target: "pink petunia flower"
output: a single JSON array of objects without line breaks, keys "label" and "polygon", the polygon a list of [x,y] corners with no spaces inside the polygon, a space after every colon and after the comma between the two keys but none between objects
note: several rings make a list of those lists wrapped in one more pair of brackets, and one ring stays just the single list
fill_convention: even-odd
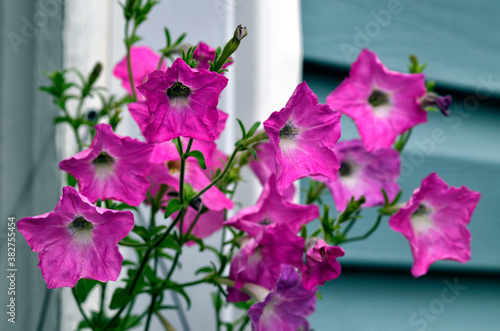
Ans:
[{"label": "pink petunia flower", "polygon": [[261,195],[256,205],[243,209],[225,223],[247,233],[251,236],[255,236],[262,231],[263,228],[273,224],[281,224],[286,225],[291,232],[295,233],[299,232],[303,225],[319,217],[319,209],[317,205],[297,205],[288,200],[284,199],[282,195],[277,191],[275,176],[273,174],[265,185]]},{"label": "pink petunia flower", "polygon": [[436,173],[432,173],[423,180],[420,188],[415,190],[408,203],[389,219],[389,224],[392,229],[404,235],[409,241],[414,260],[412,274],[416,277],[426,274],[430,265],[440,259],[453,260],[464,263],[470,259],[470,233],[466,226],[470,221],[473,212],[480,199],[480,193],[470,190],[464,186],[457,188],[448,186]]},{"label": "pink petunia flower", "polygon": [[309,330],[309,324],[306,319],[315,311],[316,288],[310,289],[305,289],[302,285],[302,281],[299,273],[294,267],[283,264],[281,266],[280,275],[273,290],[267,296],[264,301],[257,303],[250,307],[248,313],[252,323],[252,331],[258,331],[277,330],[284,331]]},{"label": "pink petunia flower", "polygon": [[255,237],[250,238],[241,248],[237,255],[235,255],[232,261],[229,275],[229,279],[235,280],[235,288],[228,288],[228,296],[227,301],[232,302],[245,301],[249,299],[248,295],[238,290],[242,288],[245,283],[251,283],[259,285],[269,290],[273,288],[279,277],[281,264],[286,264],[291,265],[300,269],[303,263],[302,259],[304,247],[304,239],[298,236],[289,230],[287,225],[281,224],[273,224],[266,227]]},{"label": "pink petunia flower", "polygon": [[[342,248],[334,246],[328,246],[324,240],[319,239],[312,242],[313,246],[306,250],[306,263],[302,270],[304,289],[312,289],[319,285],[319,286],[323,285],[326,281],[332,280],[340,276],[341,270],[340,264],[336,259],[346,254]],[[309,243],[309,239],[306,245],[307,247]]]},{"label": "pink petunia flower", "polygon": [[[270,143],[260,143],[255,149],[257,153],[257,159],[252,159],[249,163],[250,167],[262,185],[265,185],[269,179],[272,175],[276,175],[276,151]],[[293,184],[283,191],[283,196],[285,199],[292,200],[295,194],[295,187]]]},{"label": "pink petunia flower", "polygon": [[339,175],[335,181],[327,181],[327,185],[333,196],[337,210],[341,212],[345,210],[348,201],[353,197],[358,200],[362,195],[366,198],[365,207],[370,207],[380,205],[384,203],[384,197],[381,189],[385,190],[391,202],[400,190],[397,181],[400,171],[400,158],[399,154],[396,150],[388,148],[380,149],[373,152],[366,151],[361,140],[356,140],[339,142],[336,146],[335,150],[340,162]]},{"label": "pink petunia flower", "polygon": [[[146,79],[148,74],[153,71],[157,70],[160,59],[160,55],[155,53],[153,50],[145,46],[136,47],[132,46],[130,51],[131,57],[132,76],[136,90],[136,95],[139,100],[143,98],[137,89],[137,86],[143,83]],[[131,96],[132,94],[131,86],[130,84],[128,67],[127,62],[127,57],[125,56],[116,65],[113,70],[113,75],[122,81],[122,85]],[[159,69],[163,71],[166,70],[166,65],[163,60]]]},{"label": "pink petunia flower", "polygon": [[148,125],[142,133],[149,143],[161,143],[181,136],[196,139],[214,141],[217,135],[218,115],[217,107],[219,96],[227,84],[227,78],[219,74],[202,69],[191,69],[182,59],[178,58],[166,72],[154,71],[149,74],[146,82],[137,88],[146,98],[150,114]]},{"label": "pink petunia flower", "polygon": [[64,187],[62,195],[54,211],[39,216],[22,218],[17,224],[18,230],[22,233],[32,250],[37,253],[40,261],[38,265],[47,284],[48,288],[73,287],[79,279],[84,278],[94,279],[103,282],[117,280],[121,270],[123,258],[118,249],[118,242],[129,234],[134,226],[134,217],[130,211],[116,211],[97,207],[91,204],[88,199],[80,194],[72,187]]},{"label": "pink petunia flower", "polygon": [[276,165],[278,189],[282,192],[298,179],[311,175],[321,175],[333,180],[340,165],[332,149],[340,136],[340,112],[333,111],[326,105],[318,104],[318,99],[309,88],[305,82],[298,85],[285,107],[281,111],[272,113],[270,117],[264,123],[264,128],[276,153]]},{"label": "pink petunia flower", "polygon": [[93,203],[100,199],[104,200],[111,199],[122,201],[130,205],[137,206],[144,201],[149,184],[146,176],[150,168],[149,158],[153,150],[153,146],[132,138],[116,135],[109,124],[100,124],[95,126],[96,134],[89,148],[59,163],[60,169],[69,173],[77,179],[80,192],[84,195]]},{"label": "pink petunia flower", "polygon": [[419,100],[426,92],[424,74],[404,74],[388,70],[379,60],[376,54],[364,48],[351,67],[350,74],[326,99],[328,105],[333,109],[337,109],[353,119],[357,126],[361,137],[367,150],[371,151],[381,148],[390,148],[398,136],[414,126],[427,121],[427,112],[421,108]]},{"label": "pink petunia flower", "polygon": [[[201,41],[200,41],[197,46],[193,54],[193,57],[198,63],[196,67],[198,69],[204,69],[209,70],[210,66],[209,61],[213,62],[215,58],[216,49],[213,48]],[[233,63],[231,62],[225,64],[222,68],[225,69]],[[230,57],[231,61],[233,59]]]}]

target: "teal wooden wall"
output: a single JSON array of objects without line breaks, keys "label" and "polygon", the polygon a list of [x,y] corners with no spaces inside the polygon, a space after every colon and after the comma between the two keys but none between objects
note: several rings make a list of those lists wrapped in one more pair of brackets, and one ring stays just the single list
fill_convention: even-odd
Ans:
[{"label": "teal wooden wall", "polygon": [[[404,237],[388,228],[386,219],[375,234],[367,241],[345,244],[346,256],[340,260],[343,267],[342,276],[321,289],[324,299],[317,302],[317,312],[310,320],[314,330],[500,330],[500,206],[498,199],[500,192],[500,68],[498,61],[500,50],[500,1],[350,1],[302,0],[305,62],[304,78],[323,104],[326,97],[348,73],[349,67],[357,55],[346,55],[346,45],[360,46],[362,32],[369,37],[366,46],[379,54],[382,61],[389,69],[406,72],[408,54],[415,54],[424,62],[428,62],[427,74],[443,92],[452,92],[454,99],[451,116],[445,119],[439,114],[430,114],[429,123],[415,128],[411,140],[402,156],[402,177],[400,183],[404,192],[403,201],[407,200],[423,178],[435,170],[448,184],[455,186],[465,185],[483,194],[469,226],[472,236],[472,258],[468,264],[445,261],[432,265],[427,275],[416,279],[410,274],[412,258],[408,243]],[[417,142],[425,143],[434,129],[442,130],[448,138],[431,151],[423,149]],[[398,3],[401,10],[391,16],[390,22],[376,32],[376,14]],[[342,139],[358,138],[357,129],[349,118],[342,118]],[[368,210],[364,219],[358,222],[352,232],[362,234],[373,224],[375,212]],[[446,297],[448,284],[459,283],[458,295]],[[373,29],[371,36],[367,35],[366,28]],[[302,181],[301,185],[306,186],[308,181]]]}]

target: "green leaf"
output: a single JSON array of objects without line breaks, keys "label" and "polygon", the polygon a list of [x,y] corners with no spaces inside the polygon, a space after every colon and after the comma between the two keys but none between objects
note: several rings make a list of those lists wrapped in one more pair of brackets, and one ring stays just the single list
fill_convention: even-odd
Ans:
[{"label": "green leaf", "polygon": [[150,239],[150,234],[148,230],[144,227],[136,224],[133,229],[132,231],[137,234],[146,242],[148,242]]},{"label": "green leaf", "polygon": [[166,226],[162,225],[158,226],[155,227],[155,228],[150,231],[151,236],[154,236],[164,229],[166,229]]},{"label": "green leaf", "polygon": [[248,135],[244,138],[249,138],[253,136],[253,135],[256,131],[260,125],[262,123],[258,121],[257,122],[253,124],[253,125],[247,134]]},{"label": "green leaf", "polygon": [[181,34],[175,42],[173,46],[174,47],[178,46],[183,41],[187,34],[186,33],[182,33],[184,34]]},{"label": "green leaf", "polygon": [[124,326],[123,323],[125,320],[125,318],[121,319],[120,323],[121,327],[120,330],[125,330],[133,328],[140,325],[142,317],[139,315],[130,315],[126,321],[126,323]]},{"label": "green leaf", "polygon": [[95,286],[101,282],[91,279],[87,279],[83,278],[79,280],[75,286],[75,291],[77,296],[80,301],[80,302],[84,302],[86,299],[88,295]]},{"label": "green leaf", "polygon": [[186,158],[191,156],[192,157],[196,158],[201,168],[205,170],[206,168],[206,164],[204,156],[202,152],[197,150],[194,150],[187,153],[185,155]]},{"label": "green leaf", "polygon": [[168,237],[164,239],[159,246],[161,248],[165,248],[174,250],[179,253],[181,253],[182,250],[176,240],[175,241],[172,237]]},{"label": "green leaf", "polygon": [[321,233],[321,229],[322,228],[318,229],[311,235],[311,237],[315,237],[319,235]]},{"label": "green leaf", "polygon": [[202,267],[195,271],[195,275],[197,275],[201,273],[210,273],[214,272],[214,269],[212,267],[208,267],[208,266],[206,267]]},{"label": "green leaf", "polygon": [[384,199],[384,204],[385,206],[389,205],[390,201],[389,203],[389,199],[387,193],[384,188],[381,189]]},{"label": "green leaf", "polygon": [[200,251],[203,251],[205,248],[204,241],[199,238],[195,236],[192,234],[188,235],[190,236],[184,236],[183,238],[184,242],[194,241],[196,243],[200,246]]},{"label": "green leaf", "polygon": [[257,160],[258,159],[257,152],[255,151],[256,150],[250,147],[249,147],[244,150],[246,150],[250,151],[255,160]]},{"label": "green leaf", "polygon": [[171,45],[171,39],[169,31],[167,27],[165,27],[164,30],[166,38],[167,46],[168,49]]},{"label": "green leaf", "polygon": [[223,301],[219,293],[220,292],[216,292],[212,293],[212,299],[213,305],[216,311],[217,312],[219,312],[221,310],[223,303]]},{"label": "green leaf", "polygon": [[67,173],[67,183],[69,186],[76,187],[76,186],[78,182],[71,174]]},{"label": "green leaf", "polygon": [[241,120],[240,119],[236,119],[239,125],[242,132],[242,137],[245,138],[246,136],[246,131],[244,126]]},{"label": "green leaf", "polygon": [[144,271],[144,273],[150,285],[152,285],[156,284],[158,279],[155,273],[152,268],[148,265],[146,265]]},{"label": "green leaf", "polygon": [[234,306],[240,309],[247,310],[256,302],[252,299],[251,299],[247,301],[236,302],[238,303],[233,303]]},{"label": "green leaf", "polygon": [[89,328],[89,326],[85,320],[83,320],[83,322],[82,320],[78,326],[78,330]]},{"label": "green leaf", "polygon": [[307,239],[307,227],[304,225],[302,225],[300,236],[305,239]]},{"label": "green leaf", "polygon": [[181,204],[179,199],[174,198],[170,200],[167,206],[165,213],[164,218],[166,218],[170,217],[173,213],[182,209],[183,205]]},{"label": "green leaf", "polygon": [[187,303],[187,309],[189,310],[191,305],[191,301],[188,295],[181,286],[178,285],[180,284],[170,281],[169,281],[165,283],[163,287],[165,289],[169,289],[173,291],[177,292],[182,295],[185,299]]},{"label": "green leaf", "polygon": [[117,309],[122,307],[127,304],[127,303],[133,299],[133,295],[129,294],[129,289],[127,288],[117,288],[114,293],[111,300],[109,307],[111,309]]},{"label": "green leaf", "polygon": [[124,266],[130,265],[134,266],[137,264],[133,262],[128,260],[123,260],[122,264],[122,268]]},{"label": "green leaf", "polygon": [[116,210],[128,210],[126,209],[133,210],[139,212],[138,208],[134,206],[129,205],[125,203],[122,203],[115,205],[113,209]]}]

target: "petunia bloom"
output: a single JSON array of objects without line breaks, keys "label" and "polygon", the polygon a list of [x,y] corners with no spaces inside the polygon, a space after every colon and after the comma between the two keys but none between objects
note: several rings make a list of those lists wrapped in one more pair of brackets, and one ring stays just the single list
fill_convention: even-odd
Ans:
[{"label": "petunia bloom", "polygon": [[96,134],[89,148],[59,163],[60,169],[69,173],[77,179],[80,192],[93,203],[100,199],[112,199],[124,202],[130,205],[137,206],[144,201],[149,184],[146,176],[150,168],[149,158],[153,150],[153,146],[135,139],[116,135],[109,124],[100,124],[95,126]]},{"label": "petunia bloom", "polygon": [[[319,285],[319,286],[323,285],[326,281],[332,280],[340,276],[341,270],[340,264],[336,259],[346,254],[342,248],[334,246],[328,246],[323,239],[313,240],[312,245],[306,252],[306,263],[303,268],[302,272],[303,278],[303,284],[305,289],[312,289]],[[308,241],[305,246],[308,246]]]},{"label": "petunia bloom", "polygon": [[[254,148],[257,154],[257,159],[252,159],[249,163],[250,167],[263,186],[267,183],[269,179],[272,175],[276,175],[276,152],[272,145],[264,142],[260,144]],[[291,200],[294,198],[295,192],[295,187],[292,183],[288,188],[284,190],[283,195],[286,199]]]},{"label": "petunia bloom", "polygon": [[286,199],[277,191],[275,175],[272,175],[266,184],[256,205],[245,208],[239,212],[225,223],[247,233],[251,236],[256,236],[263,228],[272,224],[282,224],[287,226],[291,232],[295,233],[299,232],[302,226],[319,217],[319,209],[317,205],[297,205]]},{"label": "petunia bloom", "polygon": [[[137,89],[137,86],[143,83],[146,79],[148,74],[153,71],[158,69],[163,71],[166,70],[166,64],[163,60],[159,69],[158,66],[161,57],[148,47],[144,46],[140,46],[138,47],[132,46],[130,51],[133,83],[136,89],[136,95],[140,100],[142,96]],[[113,68],[113,75],[122,81],[122,85],[131,96],[132,92],[129,75],[127,60],[127,55]]]},{"label": "petunia bloom", "polygon": [[371,151],[381,148],[390,148],[398,136],[416,125],[427,121],[427,112],[422,109],[418,100],[426,93],[426,89],[423,74],[404,74],[388,70],[379,60],[376,54],[364,48],[351,67],[350,74],[326,99],[329,106],[340,111],[353,119],[357,126],[361,137],[367,150]]},{"label": "petunia bloom", "polygon": [[399,186],[397,182],[400,171],[400,157],[397,151],[389,148],[379,149],[373,152],[366,151],[361,140],[357,140],[339,142],[336,146],[335,151],[341,163],[337,179],[334,181],[327,181],[327,185],[332,193],[336,207],[339,212],[345,210],[348,201],[353,197],[358,200],[362,195],[367,199],[363,207],[370,207],[380,205],[384,203],[384,197],[382,191],[383,188],[392,202],[399,190]]},{"label": "petunia bloom", "polygon": [[270,117],[263,124],[271,144],[276,152],[276,165],[278,189],[282,192],[298,179],[311,175],[320,175],[334,180],[340,165],[332,149],[340,136],[340,112],[331,110],[327,105],[318,104],[318,99],[310,89],[305,82],[298,85],[285,107],[281,111],[272,113]]},{"label": "petunia bloom", "polygon": [[426,274],[430,265],[438,260],[453,260],[464,263],[470,260],[470,233],[466,226],[470,221],[473,212],[480,198],[480,193],[470,190],[464,186],[457,188],[448,186],[436,173],[432,173],[423,180],[420,188],[416,189],[407,204],[389,219],[389,224],[392,229],[404,235],[409,241],[414,260],[412,274],[416,277]]},{"label": "petunia bloom", "polygon": [[[139,101],[128,104],[128,108],[131,115],[137,124],[140,130],[144,133],[149,123],[149,119],[150,115],[148,106],[146,101]],[[225,127],[228,116],[228,114],[221,110],[217,109],[218,113],[218,117],[217,130],[215,139],[219,139],[220,135]],[[207,149],[212,149],[213,151],[216,147],[216,144],[211,141],[198,140],[194,140],[192,150],[198,150],[203,151]],[[208,167],[211,160],[207,156],[206,161]],[[206,155],[211,157],[211,154]]]},{"label": "petunia bloom", "polygon": [[267,296],[264,301],[256,303],[250,307],[248,313],[252,323],[252,331],[258,331],[277,330],[284,331],[309,330],[309,324],[306,319],[315,311],[316,288],[310,289],[305,289],[302,285],[302,281],[299,273],[294,267],[283,264],[281,266],[280,275],[273,290]]},{"label": "petunia bloom", "polygon": [[159,71],[154,71],[149,74],[146,82],[137,88],[146,98],[150,115],[148,125],[142,133],[149,143],[161,143],[181,136],[196,139],[214,141],[217,135],[218,115],[217,106],[220,94],[227,84],[227,78],[219,74],[202,69],[191,69],[182,59],[178,58],[165,72]]},{"label": "petunia bloom", "polygon": [[232,302],[245,301],[249,299],[248,295],[238,290],[246,283],[251,283],[259,285],[269,290],[273,288],[279,277],[281,264],[286,264],[291,265],[300,269],[303,263],[302,259],[304,247],[304,239],[291,232],[285,224],[273,224],[266,227],[255,237],[249,238],[245,244],[243,244],[239,252],[234,256],[232,261],[229,275],[229,279],[235,280],[235,288],[228,288],[228,296],[227,301]]},{"label": "petunia bloom", "polygon": [[80,194],[73,187],[64,187],[62,195],[54,211],[34,217],[28,217],[20,219],[17,224],[17,228],[24,236],[28,244],[34,252],[39,252],[38,256],[40,261],[38,265],[47,284],[48,288],[73,287],[79,279],[84,278],[94,279],[103,282],[117,280],[121,270],[123,258],[118,249],[118,242],[129,234],[134,226],[133,214],[129,211],[116,211],[97,207],[91,204],[88,199]]},{"label": "petunia bloom", "polygon": [[[210,66],[209,61],[213,62],[215,58],[216,50],[200,40],[193,54],[193,58],[198,62],[196,69],[204,69],[209,70]],[[229,62],[223,65],[223,69],[227,69],[226,68],[233,63]]]}]

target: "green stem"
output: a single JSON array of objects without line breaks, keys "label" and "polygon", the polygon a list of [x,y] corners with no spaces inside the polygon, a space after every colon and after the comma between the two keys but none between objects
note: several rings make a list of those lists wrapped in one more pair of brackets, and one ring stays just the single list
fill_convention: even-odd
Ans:
[{"label": "green stem", "polygon": [[400,135],[400,136],[397,142],[396,141],[395,149],[401,154],[411,135],[412,131],[411,127],[409,130]]},{"label": "green stem", "polygon": [[135,301],[133,298],[132,301],[130,303],[129,307],[125,316],[122,322],[122,325],[125,327],[127,324],[128,320],[130,316],[130,314],[134,305]]},{"label": "green stem", "polygon": [[154,312],[162,324],[166,331],[176,331],[175,327],[171,324],[170,323],[163,315],[161,315],[159,311],[156,311]]},{"label": "green stem", "polygon": [[149,228],[150,230],[156,227],[155,220],[155,216],[161,206],[161,202],[164,195],[168,187],[166,184],[162,184],[159,189],[156,195],[154,200],[152,201],[151,212],[150,224]]},{"label": "green stem", "polygon": [[196,199],[221,180],[226,175],[229,170],[232,163],[236,155],[236,154],[241,150],[237,147],[233,152],[228,161],[223,171],[208,185],[194,196],[191,200],[192,201]]},{"label": "green stem", "polygon": [[166,56],[162,55],[159,60],[159,61],[157,65],[157,70],[161,70],[161,66],[163,61],[165,58],[165,57]]},{"label": "green stem", "polygon": [[189,237],[189,236],[193,229],[200,217],[203,212],[203,205],[200,205],[200,208],[197,214],[191,224],[188,230],[185,235],[183,235],[184,238]]},{"label": "green stem", "polygon": [[[162,236],[149,247],[145,254],[137,272],[137,273],[132,282],[129,292],[132,295],[139,279],[148,261],[150,255],[152,251],[156,249],[168,236],[172,230],[176,225],[182,217],[183,217],[187,209],[183,208],[179,212],[174,220],[170,225]],[[123,305],[107,325],[106,327],[108,327],[114,323],[119,317],[125,308],[127,304]]]},{"label": "green stem", "polygon": [[190,139],[185,153],[184,153],[183,148],[182,142],[180,138],[176,138],[177,142],[178,151],[180,156],[181,165],[180,170],[179,191],[179,200],[182,205],[184,202],[184,188],[185,166],[185,162],[186,158],[185,154],[187,154],[192,146],[193,140],[194,139]]},{"label": "green stem", "polygon": [[177,251],[176,254],[174,258],[173,262],[168,274],[167,275],[165,279],[166,281],[170,280],[170,278],[172,275],[178,262],[180,255],[179,251],[178,253]]},{"label": "green stem", "polygon": [[[129,40],[129,33],[128,35],[130,21],[128,19],[125,24],[125,37],[127,52],[127,68],[132,94],[134,101],[137,100],[137,97],[134,84],[132,71],[131,58],[131,46]],[[136,28],[134,27],[132,35],[135,35],[135,32]]]},{"label": "green stem", "polygon": [[75,139],[77,144],[78,152],[82,151],[82,143],[78,133],[78,126],[73,126],[72,125],[75,136]]},{"label": "green stem", "polygon": [[87,317],[83,310],[80,302],[76,293],[75,287],[73,287],[72,290],[73,295],[77,304],[79,310],[88,326],[92,329],[94,329],[94,327],[90,320]]},{"label": "green stem", "polygon": [[101,284],[101,296],[100,309],[98,317],[98,320],[101,322],[104,309],[104,303],[105,299],[106,287],[107,283],[106,282]]},{"label": "green stem", "polygon": [[146,322],[145,331],[148,331],[150,326],[151,318],[154,311],[154,308],[157,297],[157,293],[156,293],[152,295],[151,303],[149,309]]},{"label": "green stem", "polygon": [[265,131],[261,131],[252,137],[244,141],[243,145],[246,147],[248,147],[256,143],[262,142],[268,140],[269,138],[269,137]]},{"label": "green stem", "polygon": [[153,250],[155,249],[165,240],[172,230],[182,217],[184,217],[184,214],[186,211],[185,207],[179,211],[179,212],[174,220],[170,225],[165,232],[146,252],[136,275],[132,283],[130,288],[129,293],[132,294],[135,287],[140,276],[141,276],[150,255]]},{"label": "green stem", "polygon": [[318,199],[322,192],[326,187],[326,184],[322,182],[320,183],[319,183],[315,190],[311,193],[311,195],[307,197],[306,204],[306,205],[311,204]]},{"label": "green stem", "polygon": [[350,238],[344,240],[343,243],[353,242],[354,241],[363,240],[369,237],[378,227],[381,222],[382,218],[383,215],[381,214],[380,213],[375,223],[372,227],[368,232],[361,236]]}]

